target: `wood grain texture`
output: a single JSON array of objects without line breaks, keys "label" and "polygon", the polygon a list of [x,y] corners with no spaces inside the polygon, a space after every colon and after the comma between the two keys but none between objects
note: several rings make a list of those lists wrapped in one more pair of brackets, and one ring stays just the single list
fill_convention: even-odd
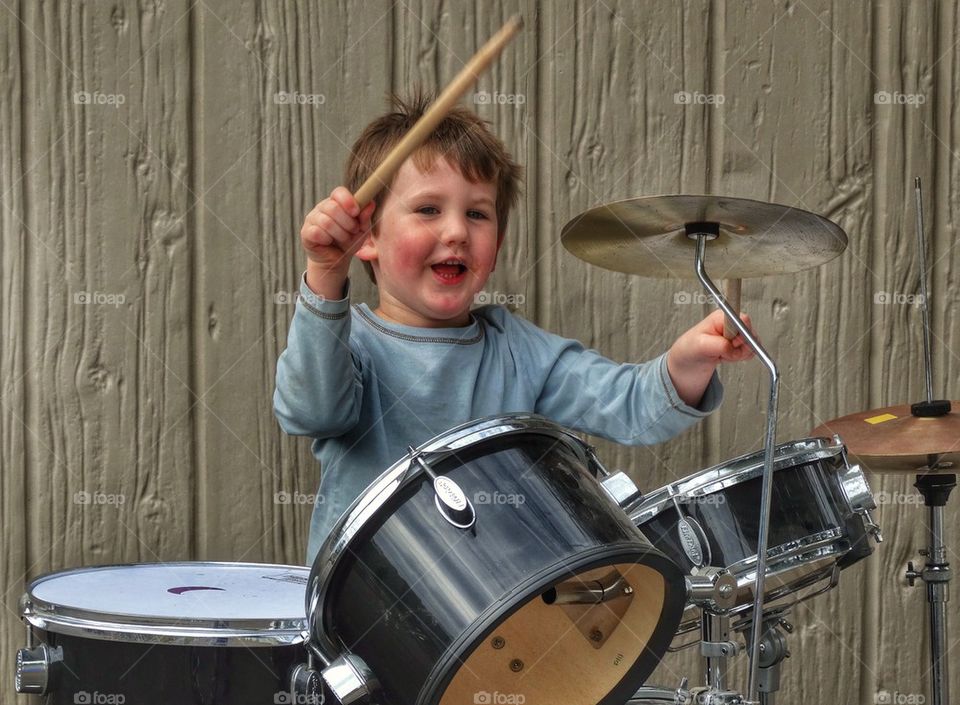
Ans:
[{"label": "wood grain texture", "polygon": [[[397,1],[138,0],[14,2],[0,2],[0,327],[0,497],[5,527],[0,563],[4,600],[0,662],[10,664],[22,638],[16,604],[25,581],[45,571],[85,564],[183,559],[301,562],[319,471],[306,439],[284,437],[271,414],[275,364],[285,342],[303,258],[297,235],[305,213],[341,182],[344,158],[363,125],[385,110],[387,92],[441,88],[507,17],[520,12],[526,27],[465,102],[487,120],[526,170],[525,191],[485,294],[551,331],[577,338],[616,360],[650,360],[710,310],[694,281],[655,281],[602,271],[574,259],[559,244],[560,227],[580,211],[609,200],[662,193],[713,193],[776,201],[818,212],[837,221],[851,237],[845,254],[816,271],[743,282],[743,306],[782,371],[779,439],[800,439],[822,421],[859,410],[915,400],[923,391],[919,309],[911,304],[876,302],[918,295],[912,178],[922,176],[926,195],[936,385],[942,396],[960,396],[960,254],[956,245],[960,142],[957,119],[960,20],[953,3],[719,0]],[[795,609],[780,702],[873,703],[879,692],[929,695],[925,590],[904,586],[903,569],[926,542],[926,517],[910,478],[873,478],[886,540],[868,560],[844,572],[839,589]],[[727,395],[720,413],[672,442],[649,448],[623,448],[594,438],[607,467],[626,469],[647,490],[761,446],[767,382],[759,362],[721,369]],[[700,682],[700,662],[692,649],[666,657],[651,682],[674,686],[684,674]],[[376,292],[358,266],[352,276],[354,299],[375,302]],[[956,497],[947,517],[954,558],[960,550]],[[2,668],[0,701],[11,702],[12,672]],[[734,665],[735,685],[745,687],[743,657]],[[948,604],[957,643],[960,627],[955,600]],[[952,688],[960,693],[960,673],[953,667]]]}]

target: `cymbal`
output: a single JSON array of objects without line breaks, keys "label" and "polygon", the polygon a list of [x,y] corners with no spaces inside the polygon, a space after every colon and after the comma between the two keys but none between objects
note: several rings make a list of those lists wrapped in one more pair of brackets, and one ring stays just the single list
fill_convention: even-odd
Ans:
[{"label": "cymbal", "polygon": [[696,278],[694,267],[696,241],[686,235],[685,224],[693,222],[715,222],[719,224],[719,237],[706,243],[704,266],[716,278],[735,279],[789,273],[820,265],[838,256],[847,247],[847,236],[839,226],[822,216],[792,207],[748,199],[705,195],[665,195],[630,199],[601,205],[581,213],[562,227],[561,238],[564,246],[578,258],[610,270],[659,278]]},{"label": "cymbal", "polygon": [[813,430],[812,436],[826,436],[839,435],[851,455],[868,470],[877,473],[908,473],[927,472],[928,454],[940,454],[938,473],[960,473],[960,402],[953,401],[951,413],[938,417],[913,417],[910,405],[892,406],[853,414],[829,421]]}]

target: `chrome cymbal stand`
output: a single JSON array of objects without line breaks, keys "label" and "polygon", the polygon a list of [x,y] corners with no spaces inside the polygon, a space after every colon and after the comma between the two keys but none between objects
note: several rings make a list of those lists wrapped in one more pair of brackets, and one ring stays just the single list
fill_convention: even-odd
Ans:
[{"label": "chrome cymbal stand", "polygon": [[922,571],[915,570],[913,562],[909,562],[906,574],[907,581],[912,587],[918,579],[926,584],[931,638],[931,645],[933,705],[949,705],[948,636],[946,605],[949,599],[949,584],[951,575],[944,538],[944,508],[951,492],[956,485],[956,474],[928,474],[917,476],[916,487],[924,497],[930,519],[928,548],[920,551],[927,559]]},{"label": "chrome cymbal stand", "polygon": [[[946,604],[949,599],[949,583],[951,576],[944,539],[944,508],[956,483],[956,474],[918,474],[915,486],[921,493],[929,510],[930,523],[928,549],[920,553],[928,558],[922,571],[915,570],[912,562],[908,563],[906,578],[912,587],[918,579],[926,584],[930,619],[933,705],[949,705],[949,684]],[[920,177],[915,177],[915,198],[921,304],[923,331],[926,400],[913,404],[911,410],[913,415],[919,417],[935,417],[947,415],[951,410],[950,400],[933,400],[933,371],[926,264],[926,245],[923,218],[922,195]],[[937,469],[940,459],[936,454],[928,457],[928,471]]]},{"label": "chrome cymbal stand", "polygon": [[[779,383],[779,373],[775,363],[757,339],[744,324],[706,273],[704,266],[706,243],[719,237],[719,222],[695,222],[685,224],[687,237],[696,241],[695,269],[698,279],[727,317],[728,322],[736,329],[769,372],[770,381],[766,423],[760,526],[758,541],[753,613],[756,617],[763,614],[764,583],[766,571],[772,486],[773,458],[775,450]],[[747,697],[750,704],[759,702],[759,680],[762,619],[753,619],[752,633],[749,642],[751,646],[749,678]]]}]

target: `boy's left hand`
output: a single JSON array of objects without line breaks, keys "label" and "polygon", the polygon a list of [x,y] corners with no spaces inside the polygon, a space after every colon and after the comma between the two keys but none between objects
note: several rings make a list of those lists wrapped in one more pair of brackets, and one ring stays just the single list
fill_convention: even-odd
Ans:
[{"label": "boy's left hand", "polygon": [[[727,340],[723,335],[725,314],[717,309],[678,338],[668,352],[667,365],[669,375],[682,400],[690,406],[697,406],[717,366],[722,362],[738,362],[752,358],[754,353],[739,334],[732,340]],[[741,319],[753,334],[749,316],[741,313]]]}]

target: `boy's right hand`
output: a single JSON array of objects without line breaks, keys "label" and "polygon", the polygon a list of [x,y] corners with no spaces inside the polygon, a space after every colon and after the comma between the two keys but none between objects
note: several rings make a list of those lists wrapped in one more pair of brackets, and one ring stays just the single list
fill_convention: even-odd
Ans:
[{"label": "boy's right hand", "polygon": [[362,244],[371,227],[372,214],[376,207],[375,200],[361,210],[353,195],[342,185],[333,190],[330,196],[319,203],[307,214],[300,233],[302,245],[309,260],[308,269],[328,274],[341,281],[346,279],[352,257]]}]

